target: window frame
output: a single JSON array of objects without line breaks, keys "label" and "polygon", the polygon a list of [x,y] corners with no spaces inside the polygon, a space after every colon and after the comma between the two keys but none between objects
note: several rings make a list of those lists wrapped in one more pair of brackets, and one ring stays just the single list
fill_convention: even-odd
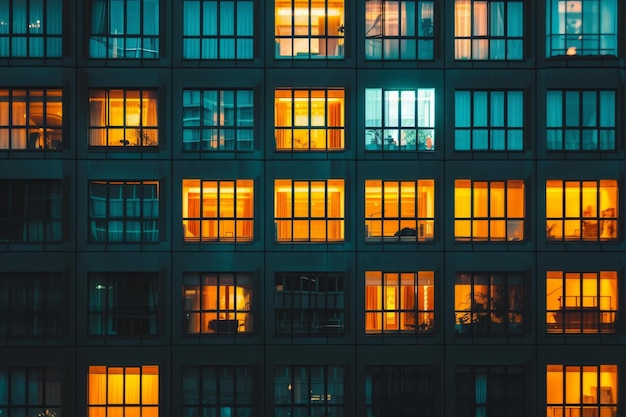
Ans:
[{"label": "window frame", "polygon": [[[37,412],[37,415],[46,416],[62,415],[63,407],[63,387],[65,380],[62,369],[53,367],[0,367],[0,387],[4,388],[4,395],[0,395],[0,399],[4,397],[8,403],[0,403],[0,408],[4,411],[8,411],[8,415],[35,415],[30,413]],[[19,380],[22,390],[17,386]]]},{"label": "window frame", "polygon": [[[321,243],[343,243],[345,239],[345,179],[304,180],[284,179],[277,178],[274,182],[274,208],[275,242],[279,244],[284,243],[298,243],[302,242]],[[323,216],[311,214],[313,204],[311,200],[312,190],[315,186],[318,190],[323,185],[324,198]],[[302,209],[302,203],[298,204],[297,197],[301,200],[305,193],[296,189],[306,187],[307,215],[299,216],[295,214]],[[312,237],[311,231],[316,229],[319,234],[319,223],[324,223],[324,235],[320,237]],[[294,237],[296,229],[301,229],[303,223],[307,223],[307,235]],[[290,200],[285,202],[287,208],[281,206],[279,201],[281,194]],[[332,202],[333,194],[339,194],[340,201]],[[289,192],[280,192],[279,187],[289,187]],[[338,216],[328,216],[329,211],[338,211]],[[279,211],[285,211],[285,215],[279,215]],[[288,237],[281,237],[284,233]]]},{"label": "window frame", "polygon": [[[0,29],[5,28],[5,31],[0,30],[0,57],[5,58],[29,59],[36,58],[63,58],[63,13],[59,12],[62,8],[63,0],[44,0],[38,3],[41,8],[37,10],[33,0],[24,1],[25,9],[22,19],[23,28],[16,28],[20,23],[20,19],[15,16],[15,9],[13,1],[6,2],[4,10],[0,6]],[[40,17],[34,21],[30,21],[38,11]],[[34,49],[40,48],[43,52],[37,53]],[[14,12],[12,17],[8,11]],[[3,10],[7,15],[2,16]],[[21,48],[24,52],[20,53]]]},{"label": "window frame", "polygon": [[[596,411],[593,415],[607,415],[601,412],[608,409],[611,417],[617,415],[619,393],[618,372],[619,374],[618,364],[546,364],[546,409],[547,415],[555,415],[560,410],[565,416],[568,409],[583,412],[587,410]],[[569,383],[571,383],[578,378],[578,387],[571,389],[579,395],[566,395]],[[590,389],[590,395],[584,395],[584,388],[588,385]],[[594,373],[596,377],[595,386],[593,381],[588,380],[593,378]],[[607,381],[614,382],[611,386],[606,385]],[[557,377],[560,373],[563,378],[559,381]],[[585,373],[591,374],[589,378],[585,378]],[[554,401],[550,401],[551,397],[556,397]],[[593,388],[597,389],[594,397]],[[569,379],[567,373],[572,373]],[[559,382],[561,386],[555,387]],[[552,395],[550,389],[554,390]],[[556,375],[551,377],[551,373]],[[615,374],[612,378],[610,374]]]},{"label": "window frame", "polygon": [[[551,89],[546,92],[546,151],[551,152],[592,152],[613,151],[617,150],[617,143],[619,139],[617,134],[618,112],[619,105],[617,99],[618,95],[616,90],[610,89],[559,90]],[[587,114],[587,119],[595,120],[595,126],[589,126],[584,116],[589,103],[584,101],[585,95],[595,94],[595,114]],[[606,109],[606,116],[603,112],[602,95],[612,93],[612,109]],[[578,134],[577,147],[573,147],[567,136],[574,132]],[[576,97],[578,109],[573,109],[574,105],[568,102],[568,96]],[[552,117],[551,112],[552,106],[557,105],[559,101],[561,105],[553,110],[557,113]],[[585,138],[585,132],[596,133],[596,137]],[[591,140],[597,142],[593,148],[586,144]],[[602,126],[603,123],[613,124],[613,126]],[[571,125],[569,121],[570,117],[574,119]],[[569,113],[575,111],[575,116]],[[556,95],[560,95],[560,101]],[[603,121],[608,116],[608,120]]]},{"label": "window frame", "polygon": [[[454,238],[456,242],[502,242],[513,243],[525,241],[526,191],[525,179],[488,180],[455,179],[454,200]],[[515,204],[509,201],[511,194],[509,186],[513,189],[518,187],[512,187],[516,183],[522,184],[521,195],[523,199],[522,216],[516,216],[514,212]],[[487,194],[486,215],[475,215],[475,211],[482,211],[477,207],[476,184],[484,184]],[[498,183],[502,183],[503,197],[501,203],[504,213],[498,216],[491,215],[491,211],[498,211],[492,198],[492,191]],[[461,195],[463,187],[458,185],[469,181],[469,202]],[[464,237],[459,229],[468,227],[469,224],[469,234]],[[477,229],[486,227],[486,236],[474,236],[481,234]],[[463,213],[463,205],[469,206],[468,215]],[[504,225],[502,237],[497,235],[498,230]],[[492,237],[492,230],[494,230],[496,235]]]},{"label": "window frame", "polygon": [[[6,236],[4,233],[0,234],[0,241],[6,244],[62,243],[66,236],[65,225],[67,218],[64,208],[67,202],[66,193],[63,180],[45,179],[0,179],[0,196],[6,191],[7,195],[0,197],[0,232],[6,231]],[[5,207],[2,203],[6,203]]]},{"label": "window frame", "polygon": [[[616,242],[620,240],[620,221],[619,217],[620,209],[619,205],[620,201],[619,190],[620,185],[618,179],[579,180],[547,179],[546,184],[546,241],[550,243],[559,242]],[[561,217],[549,216],[551,199],[549,196],[551,189],[561,193],[561,206],[556,210],[561,212]],[[603,208],[602,188],[615,189],[614,207]],[[568,211],[574,211],[574,202],[568,196],[568,184],[577,184],[578,193],[577,206],[578,215],[568,215]],[[593,208],[585,197],[585,184],[595,184],[596,195],[594,200],[596,215],[593,215]],[[565,228],[571,229],[571,225],[579,225],[578,229],[574,228],[574,235],[566,234]],[[559,229],[559,222],[561,231],[560,236],[554,233],[554,229]],[[590,214],[586,215],[588,208],[592,208]],[[556,185],[559,181],[561,183],[560,190]],[[608,184],[615,183],[614,187]]]},{"label": "window frame", "polygon": [[274,276],[274,314],[276,319],[274,331],[277,336],[324,336],[343,335],[345,331],[345,277],[343,272],[276,272]]},{"label": "window frame", "polygon": [[[254,43],[254,24],[255,20],[254,9],[254,2],[250,0],[230,0],[222,2],[222,0],[183,0],[182,59],[186,61],[197,61],[234,60],[241,61],[254,59],[255,52]],[[191,15],[197,20],[197,31],[193,35],[187,24]],[[211,22],[207,16],[215,15],[215,21]],[[224,5],[228,3],[233,3],[234,7],[230,8]],[[245,13],[249,13],[249,19],[245,19]],[[231,27],[224,23],[227,19]],[[214,51],[215,56],[211,56],[210,51]],[[212,8],[211,3],[215,3],[215,8]],[[197,8],[192,7],[192,4],[197,4]],[[243,7],[250,7],[249,11]],[[193,54],[187,52],[193,50]],[[232,51],[232,56],[228,54]]]},{"label": "window frame", "polygon": [[[588,272],[560,271],[548,270],[546,274],[546,329],[548,334],[606,334],[616,333],[620,314],[619,301],[619,273],[615,271],[598,271]],[[585,295],[591,291],[586,284],[595,281],[595,295]],[[550,308],[551,298],[556,298],[559,305],[558,309]],[[585,298],[592,298],[592,307],[585,302]],[[601,308],[608,298],[609,308]],[[568,299],[574,298],[574,305],[568,304]],[[569,280],[579,281],[577,285]],[[612,281],[614,288],[609,288]],[[577,293],[577,295],[566,295],[572,293]]]},{"label": "window frame", "polygon": [[[147,365],[125,366],[89,365],[87,380],[87,415],[100,415],[105,416],[109,415],[109,408],[115,408],[110,413],[117,416],[120,411],[124,414],[127,408],[134,408],[137,413],[144,416],[157,417],[159,410],[159,383],[159,365]],[[101,379],[104,379],[104,387],[99,387],[102,383]],[[151,392],[144,392],[149,390],[148,386],[152,388]],[[114,388],[116,392],[112,393],[110,388]],[[157,393],[153,392],[155,388]]]},{"label": "window frame", "polygon": [[435,368],[431,365],[376,365],[366,365],[365,370],[365,401],[366,415],[371,416],[385,415],[397,417],[435,417]]},{"label": "window frame", "polygon": [[[454,147],[456,152],[490,152],[494,151],[515,152],[525,151],[524,118],[524,90],[509,89],[505,90],[475,90],[457,89],[455,93],[455,143]],[[485,97],[486,110],[477,109],[477,95]],[[521,106],[515,108],[512,100],[518,93],[521,97]],[[486,136],[486,146],[475,145],[477,141],[481,140],[479,132]],[[467,135],[469,139],[469,147],[461,146],[460,141]],[[497,100],[493,97],[502,93],[500,106],[492,103]],[[464,104],[461,100],[461,94],[469,94],[469,100]],[[517,125],[514,119],[521,110],[522,114],[520,118],[521,124]],[[463,117],[461,111],[468,111],[467,117]],[[502,143],[502,147],[494,144],[496,140]],[[497,138],[496,133],[501,133],[503,137]],[[499,111],[503,112],[498,115],[494,113]],[[512,145],[519,142],[519,147]],[[478,120],[482,115],[484,119]]]},{"label": "window frame", "polygon": [[[434,60],[434,0],[419,0],[414,3],[401,0],[366,0],[365,5],[365,61],[395,61],[406,62],[410,60]],[[406,18],[402,17],[401,5],[405,7],[404,15],[409,14],[406,8],[407,4],[415,4],[414,15],[414,20],[408,23]],[[403,53],[403,44],[407,48],[411,43],[415,44],[413,48],[409,48],[410,52]],[[395,10],[386,11],[393,3]],[[391,15],[389,24],[388,25],[386,15]],[[394,20],[398,22],[394,30],[393,24]],[[374,52],[378,43],[379,53]]]},{"label": "window frame", "polygon": [[[220,179],[182,179],[182,186],[183,213],[182,221],[184,242],[189,243],[250,243],[254,241],[254,179],[236,179],[232,180]],[[198,198],[199,202],[198,218],[189,215],[192,198],[190,190],[196,186],[199,188]],[[230,194],[226,191],[232,186],[232,206],[228,203]],[[216,188],[215,195],[204,191],[212,186]],[[207,215],[207,210],[215,209],[214,216]],[[232,215],[222,214],[223,210],[232,211]],[[245,215],[246,208],[250,208],[250,215]],[[249,195],[244,194],[246,189],[250,189]],[[209,209],[205,203],[208,199]],[[199,232],[199,237],[195,235]],[[216,199],[212,200],[213,195]]]},{"label": "window frame", "polygon": [[[435,125],[435,88],[381,88],[374,87],[365,89],[365,152],[375,151],[392,152],[398,151],[403,152],[432,152],[436,150],[435,141],[436,130]],[[403,93],[414,93],[413,97],[407,97],[407,101],[415,103],[404,108],[402,104]],[[406,125],[402,122],[406,112],[412,113]]]},{"label": "window frame", "polygon": [[[400,272],[392,271],[369,270],[365,272],[364,311],[364,331],[367,336],[414,335],[424,335],[433,334],[436,328],[435,283],[435,271]],[[405,284],[405,280],[412,281],[412,284]],[[376,283],[379,285],[373,285],[369,283]],[[428,304],[432,303],[432,307]]]},{"label": "window frame", "polygon": [[[238,365],[233,366],[215,365],[204,365],[200,366],[182,366],[182,373],[182,415],[201,415],[201,410],[211,409],[216,417],[227,417],[248,416],[252,415],[255,382],[253,374],[254,370],[252,366]],[[249,390],[246,396],[245,389]]]},{"label": "window frame", "polygon": [[[454,40],[455,44],[454,53],[456,61],[524,61],[524,1],[512,0],[455,0]],[[501,4],[505,17],[500,16],[502,27],[494,26],[493,9],[494,3]],[[494,43],[503,43],[500,47],[505,54],[502,55],[492,53],[495,48]],[[483,18],[477,17],[478,6],[484,5],[485,9]],[[522,54],[518,57],[512,56],[510,50],[517,50]],[[461,10],[463,4],[469,4],[469,10],[465,13]],[[467,20],[463,26],[460,15],[464,15]],[[476,28],[484,18],[484,28]],[[493,35],[493,31],[502,31],[503,35]],[[518,13],[511,10],[514,5],[519,8]],[[516,32],[521,30],[521,35],[515,33],[508,35],[511,30]],[[512,46],[519,43],[516,49]],[[487,52],[482,56],[484,48]],[[465,43],[469,46],[462,47]],[[469,51],[461,51],[465,48]],[[463,27],[469,24],[469,27]]]},{"label": "window frame", "polygon": [[[90,150],[125,151],[143,151],[159,149],[159,125],[158,90],[150,88],[130,89],[90,89],[88,103],[89,112],[88,135],[88,146]],[[114,111],[115,107],[112,103],[122,101],[121,113]],[[135,112],[130,102],[139,100],[139,110]],[[110,142],[119,138],[121,133],[122,139],[117,140],[121,145]],[[121,116],[122,123],[117,125],[117,119]],[[98,111],[99,102],[102,108]]]},{"label": "window frame", "polygon": [[[160,242],[160,192],[160,180],[106,180],[90,179],[88,183],[88,239],[89,243],[120,244],[125,243],[154,244]],[[133,206],[129,206],[126,186],[140,186],[141,199],[139,197],[139,215],[126,215],[128,211],[135,211]],[[121,202],[122,216],[111,216],[111,207],[116,200]],[[119,186],[120,190],[117,195],[123,194],[122,198],[111,199],[111,186]],[[104,197],[93,194],[93,185],[100,185],[104,187]],[[95,205],[106,204],[105,213],[101,217],[96,214]],[[155,186],[153,196],[143,197],[145,186]],[[114,222],[123,224],[121,231],[110,230],[110,225]],[[128,230],[127,226],[136,223],[141,223],[138,230]],[[132,233],[139,233],[139,239],[127,239]],[[115,232],[121,235],[121,239],[110,239]],[[145,211],[156,212],[156,215],[143,215]],[[155,206],[146,208],[150,204]],[[137,193],[136,188],[132,193]],[[101,202],[95,202],[98,198]],[[101,238],[96,237],[101,234]]]},{"label": "window frame", "polygon": [[[343,416],[345,403],[345,367],[340,365],[275,365],[274,370],[274,411],[276,416],[295,415],[306,415]],[[296,393],[309,393],[305,398],[295,399]],[[294,414],[296,409],[302,414]],[[297,371],[300,375],[296,376]]]},{"label": "window frame", "polygon": [[[274,92],[274,119],[275,151],[280,152],[336,152],[345,150],[345,131],[346,127],[345,118],[345,88],[277,88]],[[323,123],[314,123],[314,119],[318,118],[315,113],[314,102],[323,101]],[[298,121],[302,116],[298,110],[297,102],[306,102],[304,113],[305,122]],[[317,141],[313,139],[322,133],[324,137],[324,146],[313,146]],[[298,134],[305,135],[304,139],[299,138]],[[289,111],[285,111],[284,107],[288,107]],[[319,106],[316,112],[319,113]]]},{"label": "window frame", "polygon": [[[0,121],[0,149],[8,151],[29,151],[50,152],[62,150],[63,144],[63,88],[8,88],[0,90],[0,112],[6,119]],[[41,115],[35,111],[41,103]],[[38,115],[41,119],[40,123],[35,123]],[[24,113],[24,119],[20,117],[20,113]],[[55,123],[55,118],[60,120]],[[56,110],[56,114],[52,113]]]},{"label": "window frame", "polygon": [[[254,305],[256,301],[256,292],[253,273],[249,272],[217,272],[197,273],[185,272],[183,276],[182,297],[182,310],[183,334],[187,336],[200,335],[225,335],[248,334],[254,332]],[[216,300],[211,300],[208,288],[215,287]],[[232,301],[235,308],[228,308],[231,298],[229,289],[223,290],[227,287],[233,287]],[[193,323],[195,317],[199,331],[190,331],[190,327],[196,327]],[[198,308],[188,308],[189,304],[195,303],[196,297]],[[238,288],[242,288],[242,294],[238,295]],[[220,308],[223,299],[226,306]],[[243,308],[237,307],[241,300]],[[213,302],[215,308],[209,308]],[[224,290],[226,295],[221,295]],[[205,308],[205,304],[209,305]]]},{"label": "window frame", "polygon": [[[90,337],[123,337],[142,338],[158,336],[160,324],[159,315],[159,282],[157,273],[141,272],[89,272],[88,277],[88,333]],[[103,291],[104,301],[100,306],[94,296],[98,295],[99,291]],[[134,298],[129,294],[134,290]]]},{"label": "window frame", "polygon": [[[435,233],[435,179],[398,180],[365,179],[365,242],[433,242]],[[389,226],[397,223],[396,232],[392,235],[387,231]],[[397,187],[397,193],[391,196],[386,190],[393,190],[395,183]],[[406,195],[403,191],[412,187],[413,195]],[[377,212],[370,213],[371,207],[377,207],[381,209]],[[414,215],[403,215],[406,209],[410,214],[412,208]],[[379,235],[371,234],[377,230],[380,230]],[[432,190],[432,197],[428,196],[428,190]],[[375,195],[376,191],[380,194],[378,199]]]},{"label": "window frame", "polygon": [[[524,304],[525,276],[524,272],[514,272],[505,271],[501,272],[455,272],[455,335],[523,335],[525,331],[525,314],[526,310]],[[469,279],[469,301],[458,300],[462,292],[461,286],[466,286]],[[485,292],[479,292],[476,287],[486,287]],[[500,284],[494,283],[497,279],[501,280]],[[461,307],[468,304],[466,308]]]},{"label": "window frame", "polygon": [[[155,60],[160,58],[160,24],[161,20],[160,11],[160,0],[139,0],[139,16],[129,16],[128,12],[130,8],[128,4],[131,0],[89,0],[87,5],[89,16],[89,38],[88,45],[89,59],[96,59],[115,60],[124,59]],[[111,30],[117,13],[121,14],[122,20],[121,34],[117,28]],[[148,16],[146,9],[146,3],[153,3],[157,6],[152,11],[154,16]],[[123,2],[123,8],[116,10],[111,10],[111,1]],[[127,45],[135,43],[135,57],[125,52],[130,49]],[[101,21],[95,23],[95,10],[98,4],[100,8],[98,15],[102,16]],[[134,21],[138,21],[138,29],[131,29],[127,27]],[[147,27],[151,20],[155,26],[151,31]],[[119,57],[119,48],[123,53]],[[96,28],[96,23],[101,27]]]},{"label": "window frame", "polygon": [[[520,365],[462,365],[455,368],[455,389],[456,411],[455,415],[460,417],[477,416],[505,415],[518,417],[523,416],[526,409],[526,400],[524,396],[525,380],[525,367]],[[517,376],[517,380],[510,381],[512,375]],[[497,398],[498,392],[502,398]]]},{"label": "window frame", "polygon": [[[618,3],[614,0],[583,0],[579,1],[565,0],[548,0],[546,4],[546,58],[563,57],[570,58],[574,56],[617,56],[619,39],[618,32],[618,13],[624,13],[618,9]],[[594,17],[598,28],[596,33],[583,32],[585,28],[593,25],[587,25],[584,17],[583,4],[593,4],[599,11],[605,4],[609,10],[602,12],[613,17],[613,32],[609,27],[607,33],[601,31],[603,18],[601,11],[596,12]],[[584,42],[588,43],[593,38],[597,38],[598,47],[581,49],[579,54],[578,45],[582,46]],[[574,7],[568,20],[568,12],[564,11],[565,15],[561,20],[559,11],[561,4]],[[602,37],[613,37],[609,42],[614,47],[601,48]],[[580,11],[575,7],[576,3],[580,3]],[[576,18],[579,13],[580,19]],[[558,47],[562,43],[563,47]],[[592,53],[583,53],[588,51]]]},{"label": "window frame", "polygon": [[49,272],[0,272],[0,339],[35,339],[40,338],[49,339],[61,337],[64,333],[64,323],[67,315],[66,306],[66,283],[61,273]]},{"label": "window frame", "polygon": [[[254,89],[219,89],[183,89],[183,106],[182,135],[183,152],[253,152],[255,145],[255,128],[254,124],[255,108]],[[195,105],[192,101],[197,94],[198,118],[192,117]],[[230,97],[232,104],[232,108],[227,107],[227,101]],[[212,99],[214,100],[211,107],[205,105]],[[244,101],[246,93],[248,97],[248,102]],[[226,137],[232,135],[231,139]]]},{"label": "window frame", "polygon": [[[346,19],[345,0],[276,0],[274,8],[275,29],[274,33],[275,49],[274,60],[333,60],[344,59],[344,39]],[[310,16],[315,16],[318,4],[323,5],[320,16],[337,17],[334,13],[329,11],[339,9],[339,15],[331,24],[327,18],[323,21],[321,31]],[[281,16],[290,16],[290,22],[286,25],[281,24]],[[306,41],[306,48],[302,51],[298,41]],[[329,8],[329,3],[341,3],[340,7]],[[283,27],[288,27],[286,34],[279,33]],[[283,40],[286,45],[284,54],[282,53]],[[284,14],[279,11],[283,9],[289,8]],[[328,53],[334,44],[335,50]],[[318,53],[314,52],[316,44]],[[306,21],[300,17],[306,16]],[[299,13],[302,8],[306,10]],[[324,32],[315,34],[317,27],[317,32]]]}]

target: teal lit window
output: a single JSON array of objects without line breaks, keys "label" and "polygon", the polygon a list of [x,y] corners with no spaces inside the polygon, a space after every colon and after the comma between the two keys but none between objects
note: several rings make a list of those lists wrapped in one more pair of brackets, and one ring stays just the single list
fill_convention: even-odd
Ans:
[{"label": "teal lit window", "polygon": [[367,0],[365,4],[365,57],[369,60],[431,60],[435,57],[433,53],[434,33],[433,1]]},{"label": "teal lit window", "polygon": [[89,52],[90,58],[120,59],[153,59],[159,57],[159,0],[90,0],[89,4],[90,16],[90,29]]},{"label": "teal lit window", "polygon": [[524,96],[523,91],[469,91],[457,90],[455,94],[455,150],[460,151],[521,151],[524,147]]},{"label": "teal lit window", "polygon": [[183,59],[229,60],[252,59],[254,55],[253,47],[254,23],[254,10],[253,1],[247,0],[185,0],[183,4]]},{"label": "teal lit window", "polygon": [[546,57],[556,56],[605,55],[617,55],[617,42],[618,9],[616,0],[550,0],[545,2],[547,7],[546,26]]},{"label": "teal lit window", "polygon": [[45,57],[50,58],[62,56],[62,28],[63,24],[62,11],[62,0],[2,0],[0,4],[0,57],[33,58]]}]

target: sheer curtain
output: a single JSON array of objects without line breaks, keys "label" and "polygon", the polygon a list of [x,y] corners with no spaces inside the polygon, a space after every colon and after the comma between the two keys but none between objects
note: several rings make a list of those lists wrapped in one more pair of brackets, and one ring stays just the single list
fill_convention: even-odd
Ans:
[{"label": "sheer curtain", "polygon": [[27,9],[27,4],[26,0],[14,0],[13,2],[12,31],[12,35],[11,39],[12,43],[11,48],[11,55],[17,57],[24,57],[28,56],[27,38],[25,36],[28,32]]},{"label": "sheer curtain", "polygon": [[44,27],[47,36],[46,55],[49,57],[62,57],[62,34],[63,18],[62,20],[63,13],[62,0],[47,0],[47,4],[46,19]]},{"label": "sheer curtain", "polygon": [[234,3],[230,1],[221,1],[219,7],[220,12],[219,25],[219,34],[220,38],[219,43],[219,59],[235,59],[235,46],[234,42],[235,28],[235,12]]},{"label": "sheer curtain", "polygon": [[601,91],[600,94],[599,111],[600,139],[600,149],[615,149],[615,93],[612,91]]},{"label": "sheer curtain", "polygon": [[456,0],[455,5],[455,59],[459,60],[462,59],[471,59],[471,39],[470,41],[472,27],[471,4],[471,0]]},{"label": "sheer curtain", "polygon": [[202,59],[217,59],[218,57],[217,39],[213,39],[218,36],[218,24],[217,1],[207,1],[203,3],[202,36],[203,36],[202,45]]},{"label": "sheer curtain", "polygon": [[472,59],[484,60],[489,58],[489,40],[485,39],[490,35],[488,29],[488,3],[485,1],[474,1],[473,5],[472,16],[473,25],[472,32],[473,38],[471,47],[472,55]]},{"label": "sheer curtain", "polygon": [[517,59],[523,59],[523,27],[524,23],[523,4],[522,2],[507,2],[507,37],[512,38],[520,38],[518,39],[511,39],[507,40],[507,54],[506,59],[514,60]]},{"label": "sheer curtain", "polygon": [[471,93],[468,91],[456,91],[455,94],[455,150],[470,150],[471,144],[471,132],[470,127],[471,103],[470,105]]},{"label": "sheer curtain", "polygon": [[497,150],[505,150],[505,143],[504,130],[505,120],[504,116],[505,102],[504,98],[506,94],[502,91],[494,91],[489,94],[491,95],[490,100],[490,149]]},{"label": "sheer curtain", "polygon": [[486,417],[487,415],[486,402],[487,404],[487,375],[485,370],[479,369],[481,370],[476,370],[475,381],[475,390],[476,413],[476,417]]},{"label": "sheer curtain", "polygon": [[106,117],[105,94],[103,91],[90,91],[89,108],[89,146],[107,146],[107,131],[105,127],[107,123]]},{"label": "sheer curtain", "polygon": [[188,59],[200,59],[200,26],[201,18],[199,1],[184,1],[183,4],[183,58]]},{"label": "sheer curtain", "polygon": [[[237,36],[238,36],[236,48],[237,54],[236,58],[241,59],[253,59],[253,33],[254,35],[253,16],[254,10],[252,1],[241,1],[237,3]],[[239,37],[246,37],[249,39],[241,38]]]},{"label": "sheer curtain", "polygon": [[523,91],[510,91],[507,95],[507,124],[508,128],[507,147],[508,150],[522,150],[524,146],[523,139],[524,102]]},{"label": "sheer curtain", "polygon": [[600,54],[607,54],[616,55],[617,49],[617,37],[616,22],[618,13],[615,0],[600,0]]},{"label": "sheer curtain", "polygon": [[485,91],[476,91],[473,95],[473,116],[472,149],[475,150],[485,150],[489,149],[489,141],[488,120],[489,115],[488,108],[488,93]]},{"label": "sheer curtain", "polygon": [[546,116],[547,136],[547,150],[557,150],[562,148],[563,107],[562,98],[562,92],[558,91],[547,91],[547,112]]}]

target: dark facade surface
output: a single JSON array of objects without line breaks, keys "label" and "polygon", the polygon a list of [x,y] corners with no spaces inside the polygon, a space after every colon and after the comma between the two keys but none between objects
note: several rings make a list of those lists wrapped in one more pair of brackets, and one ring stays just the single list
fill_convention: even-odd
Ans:
[{"label": "dark facade surface", "polygon": [[[509,31],[519,19],[522,36],[481,34],[478,17],[469,41],[503,38],[509,52],[521,48],[517,59],[462,58],[460,18],[466,5],[489,4],[490,25],[496,25],[497,1],[387,2],[403,9],[411,3],[434,23],[412,39],[433,48],[425,59],[374,59],[367,39],[393,38],[394,34],[367,35],[384,3],[346,0],[340,7],[341,31],[336,31],[330,17],[321,25],[329,35],[295,35],[328,56],[283,55],[287,37],[278,34],[280,12],[309,9],[305,29],[312,30],[315,15],[333,15],[334,2],[214,1],[140,0],[141,36],[99,28],[96,17],[115,21],[114,1],[47,0],[41,22],[62,20],[62,29],[49,24],[43,53],[11,43],[20,36],[35,43],[33,32],[1,31],[3,19],[20,20],[17,0],[1,0],[10,5],[5,14],[0,4],[0,408],[12,416],[52,412],[59,416],[117,416],[112,408],[139,409],[143,416],[410,416],[624,416],[626,331],[623,318],[626,218],[624,103],[626,9],[620,1],[506,1]],[[242,35],[223,35],[250,41],[236,46],[244,59],[188,59],[193,4],[220,5],[203,20],[235,3]],[[365,97],[373,90],[434,93],[434,126],[418,119],[431,101],[415,99],[417,117],[391,97],[381,126],[369,120],[377,104]],[[95,374],[114,370],[140,371],[145,398],[103,399]],[[557,30],[545,23],[569,6],[586,8],[588,2],[602,12],[571,12],[562,24],[598,19],[590,28]],[[276,93],[280,90],[309,92],[310,96],[284,96],[296,110],[284,110]],[[9,396],[36,379],[37,400]],[[332,107],[334,90],[342,91],[342,117]],[[381,210],[368,206],[378,180]],[[596,36],[607,47],[571,44]],[[294,135],[289,149],[276,149],[284,133]],[[295,137],[305,131],[309,143],[299,150]],[[388,214],[408,204],[417,214]],[[158,390],[146,382],[157,366]],[[43,395],[42,380],[61,391]],[[313,145],[315,134],[327,139],[321,150]],[[407,129],[390,121],[397,112]],[[158,405],[144,392],[158,392]],[[243,92],[226,98],[217,92]]]}]

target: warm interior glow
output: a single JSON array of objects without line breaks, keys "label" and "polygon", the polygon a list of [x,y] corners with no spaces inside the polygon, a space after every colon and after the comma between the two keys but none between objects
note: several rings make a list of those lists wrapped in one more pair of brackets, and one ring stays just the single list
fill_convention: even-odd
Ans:
[{"label": "warm interior glow", "polygon": [[275,90],[275,123],[276,149],[283,150],[301,150],[305,151],[314,150],[339,150],[344,149],[344,89],[330,89],[328,90]]},{"label": "warm interior glow", "polygon": [[523,180],[488,181],[455,180],[455,236],[457,240],[498,240],[519,241],[524,239],[525,194]]},{"label": "warm interior glow", "polygon": [[94,90],[90,92],[89,104],[90,146],[158,146],[158,127],[157,96],[156,91],[146,90]]},{"label": "warm interior glow", "polygon": [[183,180],[182,193],[182,206],[184,241],[250,241],[253,237],[253,227],[254,217],[253,213],[254,191],[254,184],[252,180],[218,181]]},{"label": "warm interior glow", "polygon": [[365,180],[365,217],[366,239],[379,238],[394,240],[400,239],[405,240],[432,240],[434,235],[434,180],[398,181]]},{"label": "warm interior glow", "polygon": [[246,277],[239,277],[236,286],[232,276],[218,277],[210,275],[203,278],[202,285],[183,285],[183,299],[187,333],[214,333],[227,332],[231,333],[252,331],[251,301],[252,295],[252,289],[251,284]]},{"label": "warm interior glow", "polygon": [[615,324],[617,312],[619,308],[617,271],[586,272],[584,273],[576,272],[548,271],[546,278],[546,320],[548,333],[582,333],[615,332]]},{"label": "warm interior glow", "polygon": [[579,415],[581,408],[591,415],[598,415],[604,417],[612,417],[616,415],[618,398],[617,371],[617,365],[564,366],[560,365],[547,365],[546,376],[547,392],[546,390],[547,416],[562,415]]},{"label": "warm interior glow", "polygon": [[344,180],[333,179],[324,181],[309,181],[275,180],[274,212],[276,223],[276,241],[342,241],[344,237]]},{"label": "warm interior glow", "polygon": [[88,395],[89,417],[96,417],[139,416],[158,417],[159,391],[158,366],[124,367],[90,366],[88,378]]},{"label": "warm interior glow", "polygon": [[367,333],[396,332],[414,332],[418,330],[432,330],[434,323],[434,271],[421,271],[417,273],[386,273],[379,271],[366,271],[365,304],[366,311],[365,328]]},{"label": "warm interior glow", "polygon": [[582,240],[617,239],[618,215],[618,185],[616,180],[584,181],[547,180],[546,185],[546,237],[551,240]]},{"label": "warm interior glow", "polygon": [[332,56],[343,57],[344,7],[344,0],[334,0],[322,1],[294,0],[292,1],[276,1],[275,9],[276,57],[285,57],[310,58]]}]

